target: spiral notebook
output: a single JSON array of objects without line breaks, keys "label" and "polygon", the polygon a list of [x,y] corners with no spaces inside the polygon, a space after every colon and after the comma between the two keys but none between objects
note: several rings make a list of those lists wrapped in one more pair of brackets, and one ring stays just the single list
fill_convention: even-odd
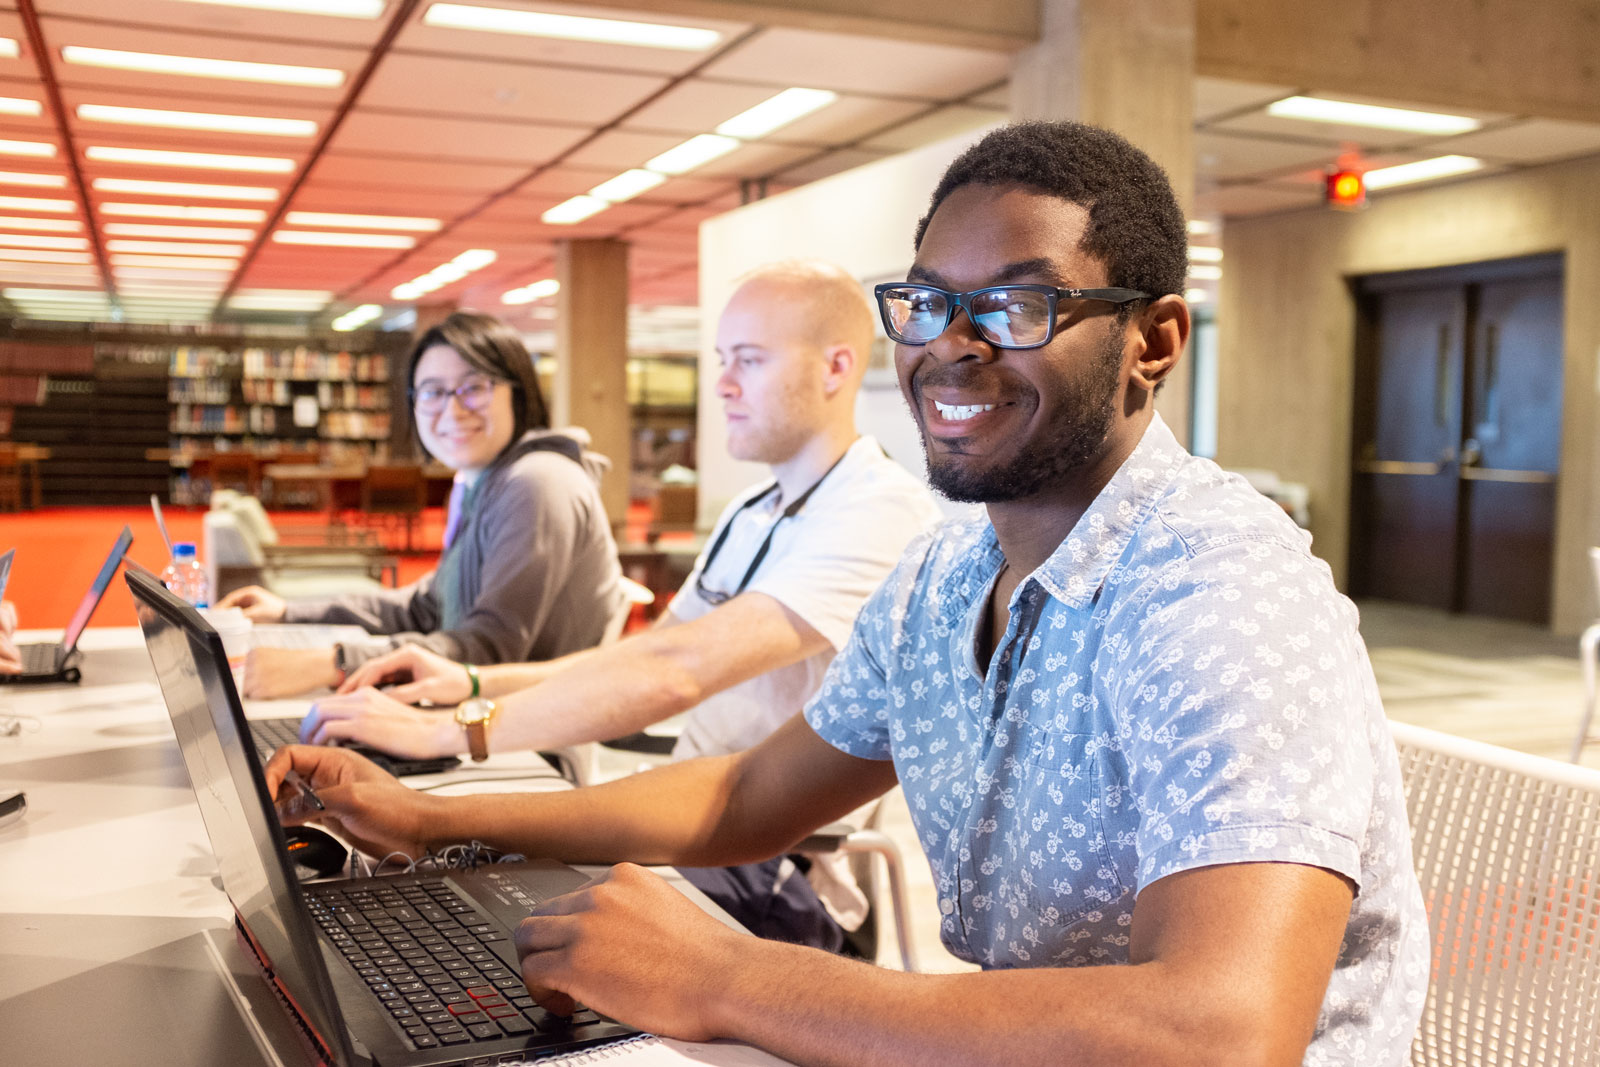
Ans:
[{"label": "spiral notebook", "polygon": [[626,1061],[631,1064],[671,1067],[790,1067],[789,1062],[747,1045],[724,1042],[689,1042],[646,1035],[641,1035],[615,1043],[529,1062],[527,1067],[546,1067],[550,1065],[605,1065]]}]

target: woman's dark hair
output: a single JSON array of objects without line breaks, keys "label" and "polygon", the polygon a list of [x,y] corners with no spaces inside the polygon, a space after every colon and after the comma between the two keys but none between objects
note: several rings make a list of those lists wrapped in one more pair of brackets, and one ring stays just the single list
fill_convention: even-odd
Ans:
[{"label": "woman's dark hair", "polygon": [[[513,443],[530,429],[549,429],[549,415],[528,350],[515,330],[495,317],[475,311],[457,311],[424,333],[414,345],[409,356],[406,381],[408,389],[414,388],[416,368],[423,354],[432,347],[442,345],[450,347],[475,370],[496,380],[509,383],[513,390]],[[415,432],[416,414],[412,405],[411,416]]]},{"label": "woman's dark hair", "polygon": [[995,130],[962,153],[947,169],[931,197],[930,207],[917,226],[913,245],[918,248],[935,211],[948,195],[964,185],[1015,186],[1051,195],[1086,208],[1090,217],[1079,247],[1105,264],[1108,285],[1142,290],[1154,297],[1183,292],[1187,267],[1187,224],[1164,171],[1143,152],[1115,132],[1080,123],[1063,121],[1036,121],[1008,125]]}]

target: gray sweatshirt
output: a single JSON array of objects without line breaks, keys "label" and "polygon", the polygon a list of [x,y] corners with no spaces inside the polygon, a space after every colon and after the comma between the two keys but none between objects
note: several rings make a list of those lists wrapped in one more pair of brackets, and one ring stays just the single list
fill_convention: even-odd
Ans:
[{"label": "gray sweatshirt", "polygon": [[458,661],[482,664],[552,659],[599,644],[608,624],[626,607],[616,549],[598,489],[599,478],[609,465],[604,457],[586,450],[587,433],[577,429],[529,431],[485,471],[472,514],[464,516],[453,540],[463,617],[456,628],[440,631],[442,600],[434,588],[436,571],[401,589],[290,602],[284,621],[358,625],[383,638],[345,646],[346,666],[353,666],[404,643],[416,643]]}]

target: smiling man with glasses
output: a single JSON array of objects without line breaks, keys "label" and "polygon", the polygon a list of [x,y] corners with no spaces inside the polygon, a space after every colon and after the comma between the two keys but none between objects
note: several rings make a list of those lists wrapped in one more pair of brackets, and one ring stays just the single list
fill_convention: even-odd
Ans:
[{"label": "smiling man with glasses", "polygon": [[[687,710],[675,757],[728,754],[760,742],[801,708],[821,683],[830,660],[847,639],[860,606],[887,574],[913,536],[939,519],[927,488],[855,428],[855,402],[874,335],[873,311],[858,281],[838,267],[814,262],[791,262],[762,268],[743,281],[721,315],[716,341],[721,370],[716,383],[733,457],[766,464],[774,476],[735,498],[715,526],[706,551],[656,627],[609,646],[547,664],[510,664],[473,671],[414,646],[375,660],[348,677],[340,695],[316,703],[301,736],[318,744],[353,738],[402,755],[429,756],[466,752],[472,736],[451,716],[401,703],[426,699],[437,705],[489,698],[493,720],[479,732],[489,750],[548,749],[623,736]],[[748,866],[690,872],[693,881],[753,930],[765,935],[837,950],[865,916],[866,901],[839,861],[781,856]],[[421,383],[416,404],[443,405],[448,383]],[[470,405],[478,391],[471,380],[455,387],[456,398]],[[410,678],[386,694],[371,687],[393,677]]]},{"label": "smiling man with glasses", "polygon": [[1181,358],[1187,335],[1185,221],[1161,169],[1118,135],[1076,123],[1028,123],[994,131],[955,161],[935,189],[906,282],[879,294],[903,392],[921,429],[932,483],[947,495],[985,505],[986,518],[954,521],[914,545],[864,608],[816,698],[763,744],[736,756],[687,762],[595,789],[502,802],[434,797],[401,806],[408,792],[348,753],[297,747],[276,754],[267,774],[310,773],[335,822],[382,848],[480,837],[502,848],[578,861],[709,862],[768,855],[899,783],[933,873],[944,944],[982,973],[900,974],[790,946],[741,940],[638,866],[618,865],[604,882],[542,905],[516,930],[523,978],[541,1004],[586,1006],[664,1036],[744,1039],[800,1064],[1278,1065],[1396,1067],[1406,1062],[1428,981],[1427,922],[1412,860],[1397,758],[1351,606],[1292,521],[1241,479],[1186,453],[1154,410],[1154,392]]}]

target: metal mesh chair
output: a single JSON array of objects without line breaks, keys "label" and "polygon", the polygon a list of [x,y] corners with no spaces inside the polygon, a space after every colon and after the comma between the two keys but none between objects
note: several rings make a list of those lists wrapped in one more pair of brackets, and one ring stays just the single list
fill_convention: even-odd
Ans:
[{"label": "metal mesh chair", "polygon": [[1600,895],[1595,866],[1600,855],[1600,773],[1404,724],[1391,723],[1401,760],[1416,866],[1428,911],[1432,950],[1430,988],[1412,1055],[1413,1067],[1591,1067],[1600,1064]]}]

